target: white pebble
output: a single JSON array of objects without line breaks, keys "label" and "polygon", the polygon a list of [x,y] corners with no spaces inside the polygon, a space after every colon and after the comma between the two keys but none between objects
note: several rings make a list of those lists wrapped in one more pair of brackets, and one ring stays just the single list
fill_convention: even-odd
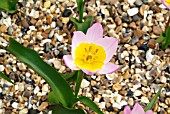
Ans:
[{"label": "white pebble", "polygon": [[94,102],[98,102],[99,104],[100,99],[98,98],[94,98]]},{"label": "white pebble", "polygon": [[1,72],[5,70],[3,69],[5,69],[3,65],[0,65],[0,70]]},{"label": "white pebble", "polygon": [[36,30],[35,26],[29,26],[29,29],[32,30]]},{"label": "white pebble", "polygon": [[35,18],[39,18],[39,11],[34,11],[36,10],[32,9],[30,14],[28,15],[31,17]]},{"label": "white pebble", "polygon": [[15,90],[18,90],[19,86],[18,88],[18,85],[15,85]]},{"label": "white pebble", "polygon": [[37,94],[40,90],[40,89],[37,85],[34,90],[34,94]]},{"label": "white pebble", "polygon": [[55,36],[58,40],[59,41],[61,42],[63,40],[63,36],[59,35],[56,33],[55,32]]},{"label": "white pebble", "polygon": [[150,102],[148,98],[143,96],[141,98],[141,102],[143,103],[147,103],[148,104]]},{"label": "white pebble", "polygon": [[12,105],[13,108],[17,109],[18,107],[18,103],[17,102],[13,102]]},{"label": "white pebble", "polygon": [[161,76],[160,79],[160,80],[162,83],[166,83],[167,80],[165,76]]},{"label": "white pebble", "polygon": [[137,96],[141,96],[142,92],[143,91],[137,90],[135,90],[134,95]]},{"label": "white pebble", "polygon": [[151,54],[152,50],[153,49],[149,49],[146,53],[146,56],[147,62],[152,62],[152,60],[154,57],[155,56]]},{"label": "white pebble", "polygon": [[135,15],[139,12],[138,8],[130,8],[132,9],[128,9],[127,12],[129,16],[134,16]]},{"label": "white pebble", "polygon": [[48,84],[44,84],[42,88],[43,93],[44,92],[48,92],[49,91]]},{"label": "white pebble", "polygon": [[4,107],[3,106],[3,103],[1,99],[0,100],[0,108]]},{"label": "white pebble", "polygon": [[99,105],[100,110],[101,109],[105,109],[106,102],[105,104],[105,102],[101,102]]},{"label": "white pebble", "polygon": [[81,88],[85,88],[89,86],[90,82],[85,79],[83,79],[81,84]]},{"label": "white pebble", "polygon": [[128,0],[128,3],[132,5],[133,4],[135,4],[133,3],[137,0]]}]

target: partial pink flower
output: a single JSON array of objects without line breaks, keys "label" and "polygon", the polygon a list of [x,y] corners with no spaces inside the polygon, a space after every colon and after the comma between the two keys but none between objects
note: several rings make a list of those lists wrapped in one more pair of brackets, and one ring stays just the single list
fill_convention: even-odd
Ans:
[{"label": "partial pink flower", "polygon": [[166,8],[170,9],[170,0],[161,0],[162,3]]},{"label": "partial pink flower", "polygon": [[137,103],[136,103],[133,109],[131,110],[129,106],[126,106],[124,110],[123,114],[152,114],[154,113],[150,110],[149,110],[145,112],[141,105]]},{"label": "partial pink flower", "polygon": [[89,75],[91,75],[95,73],[104,74],[112,73],[116,71],[117,70],[119,66],[108,61],[113,57],[114,52],[115,53],[118,46],[118,39],[111,37],[107,37],[103,38],[103,29],[101,24],[99,23],[95,23],[88,29],[86,34],[82,33],[84,32],[78,31],[74,32],[73,38],[72,41],[72,50],[71,55],[65,55],[63,58],[65,63],[70,69],[75,70],[80,70],[80,69],[84,72]]}]

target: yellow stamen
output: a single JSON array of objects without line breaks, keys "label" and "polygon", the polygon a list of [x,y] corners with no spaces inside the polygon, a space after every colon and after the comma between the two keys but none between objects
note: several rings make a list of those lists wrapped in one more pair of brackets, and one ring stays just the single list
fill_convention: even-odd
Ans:
[{"label": "yellow stamen", "polygon": [[169,5],[170,5],[170,0],[165,0],[165,3]]},{"label": "yellow stamen", "polygon": [[82,69],[88,70],[92,72],[96,71],[97,70],[102,69],[102,68],[104,64],[104,62],[106,58],[106,53],[103,47],[92,43],[82,43],[78,45],[75,50],[74,55],[75,59],[74,57],[74,64],[78,67]]}]

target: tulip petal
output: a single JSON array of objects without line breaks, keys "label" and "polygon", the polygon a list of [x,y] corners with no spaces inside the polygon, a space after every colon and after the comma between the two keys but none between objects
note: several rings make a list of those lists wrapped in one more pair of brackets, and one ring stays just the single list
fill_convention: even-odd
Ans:
[{"label": "tulip petal", "polygon": [[115,72],[119,67],[119,66],[110,62],[109,62],[105,64],[104,64],[103,68],[101,70],[97,71],[97,73],[102,74],[109,74]]},{"label": "tulip petal", "polygon": [[66,66],[73,70],[79,70],[74,64],[74,63],[73,59],[71,55],[64,55],[63,57],[64,63],[65,61]]},{"label": "tulip petal", "polygon": [[145,114],[153,114],[153,111],[152,110],[148,110],[148,112],[147,110]]},{"label": "tulip petal", "polygon": [[170,3],[169,5],[165,3],[165,0],[161,0],[162,4],[167,8],[170,9]]},{"label": "tulip petal", "polygon": [[117,38],[109,37],[104,37],[104,38],[97,40],[95,43],[102,46],[105,50],[106,52],[106,58],[105,63],[109,62],[111,58],[112,58],[114,53],[115,53],[118,46],[118,39]]},{"label": "tulip petal", "polygon": [[87,30],[86,37],[90,43],[91,41],[92,43],[101,38],[103,38],[103,29],[101,24],[100,23],[96,23],[94,24]]},{"label": "tulip petal", "polygon": [[75,49],[79,44],[83,42],[87,42],[86,36],[83,32],[79,31],[78,31],[74,32],[74,33],[72,41],[72,55],[74,59],[74,53],[73,53]]},{"label": "tulip petal", "polygon": [[129,106],[126,106],[123,112],[123,114],[130,114],[131,110]]},{"label": "tulip petal", "polygon": [[86,70],[82,69],[82,71],[88,75],[92,75],[96,73],[95,72],[91,72],[88,70]]},{"label": "tulip petal", "polygon": [[140,106],[137,102],[131,112],[131,114],[145,114],[144,109],[143,110],[142,106]]}]

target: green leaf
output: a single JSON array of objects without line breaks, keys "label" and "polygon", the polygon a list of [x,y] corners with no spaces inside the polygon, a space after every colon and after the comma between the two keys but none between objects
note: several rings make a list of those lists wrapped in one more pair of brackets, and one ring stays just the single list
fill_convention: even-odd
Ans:
[{"label": "green leaf", "polygon": [[91,24],[92,26],[93,20],[94,18],[91,16],[87,16],[84,21],[85,22],[79,23],[78,20],[75,18],[71,17],[71,21],[73,22],[75,27],[77,31],[81,31],[85,33],[87,32],[88,28],[90,28]]},{"label": "green leaf", "polygon": [[61,74],[65,80],[67,80],[69,82],[76,82],[77,76],[78,71],[73,71],[73,72],[66,74]]},{"label": "green leaf", "polygon": [[75,97],[77,97],[80,87],[82,81],[84,77],[85,73],[84,73],[80,70],[79,70],[77,75],[77,79],[75,89]]},{"label": "green leaf", "polygon": [[83,17],[84,4],[83,0],[76,0],[78,6],[79,16],[79,21],[81,24]]},{"label": "green leaf", "polygon": [[90,98],[83,96],[78,98],[80,99],[79,100],[84,104],[91,108],[91,109],[99,114],[103,114],[103,113],[98,107]]},{"label": "green leaf", "polygon": [[77,109],[67,108],[62,106],[58,104],[59,105],[56,105],[53,107],[52,114],[85,114],[85,112],[81,109]]},{"label": "green leaf", "polygon": [[0,0],[0,9],[8,11],[10,13],[15,13],[17,11],[16,6],[16,5],[18,2],[18,0]]},{"label": "green leaf", "polygon": [[159,43],[165,40],[166,38],[164,34],[166,33],[162,32],[161,36],[156,40],[156,43]]},{"label": "green leaf", "polygon": [[0,73],[0,77],[4,79],[13,84],[14,84],[11,80],[10,78],[9,78],[1,72]]},{"label": "green leaf", "polygon": [[166,37],[164,45],[164,49],[165,49],[169,46],[167,45],[170,45],[170,26],[168,26],[166,32]]},{"label": "green leaf", "polygon": [[153,96],[152,100],[145,109],[145,111],[150,110],[152,110],[157,99],[157,98],[159,95],[163,87],[164,86],[160,87],[158,91],[154,97]]},{"label": "green leaf", "polygon": [[48,100],[50,103],[51,104],[56,105],[54,104],[59,104],[59,102],[55,97],[55,93],[54,92],[50,92],[49,94],[48,92]]},{"label": "green leaf", "polygon": [[166,49],[168,46],[169,44],[170,46],[170,26],[168,26],[165,31],[166,32],[162,32],[161,36],[157,39],[156,43],[161,43],[161,47],[162,49]]},{"label": "green leaf", "polygon": [[36,51],[30,49],[23,46],[13,39],[11,37],[9,40],[9,47],[6,48],[9,52],[16,56],[19,60],[26,64],[41,76],[47,81],[55,95],[55,99],[59,101],[62,105],[67,106],[72,106],[72,102],[74,95],[73,97],[73,92],[70,86],[62,76],[56,70],[41,59]]}]

